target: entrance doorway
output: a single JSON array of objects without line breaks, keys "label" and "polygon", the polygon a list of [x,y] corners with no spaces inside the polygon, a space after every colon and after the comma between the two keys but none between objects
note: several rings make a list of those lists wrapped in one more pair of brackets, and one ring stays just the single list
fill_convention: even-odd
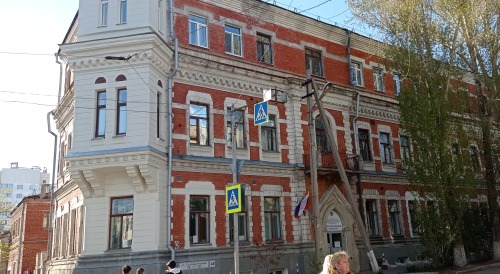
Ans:
[{"label": "entrance doorway", "polygon": [[341,251],[343,250],[342,245],[342,233],[327,233],[327,241],[329,248],[329,254],[332,254],[336,252]]},{"label": "entrance doorway", "polygon": [[336,212],[332,210],[329,214],[326,224],[326,234],[329,253],[331,254],[345,249],[343,248],[345,244],[343,241],[344,237],[343,236],[343,229],[342,222],[339,216]]}]

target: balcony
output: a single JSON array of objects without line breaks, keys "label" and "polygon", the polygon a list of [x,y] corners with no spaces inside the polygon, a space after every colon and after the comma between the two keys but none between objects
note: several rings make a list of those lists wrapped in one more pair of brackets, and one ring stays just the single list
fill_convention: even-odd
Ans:
[{"label": "balcony", "polygon": [[[318,155],[318,169],[321,170],[326,171],[330,170],[334,171],[338,170],[338,166],[333,157],[332,153],[322,153]],[[340,153],[340,157],[341,157],[344,168],[346,171],[350,171],[352,172],[360,170],[359,165],[358,155],[352,154]],[[306,170],[310,170],[310,158],[309,154],[303,154],[303,162]]]}]

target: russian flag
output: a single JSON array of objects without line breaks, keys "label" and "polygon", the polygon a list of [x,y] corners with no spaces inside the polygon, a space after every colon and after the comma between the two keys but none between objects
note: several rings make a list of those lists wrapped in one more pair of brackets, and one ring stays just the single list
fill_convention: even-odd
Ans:
[{"label": "russian flag", "polygon": [[308,200],[309,196],[309,195],[308,191],[304,196],[299,202],[295,208],[294,216],[299,219],[302,214],[307,205]]}]

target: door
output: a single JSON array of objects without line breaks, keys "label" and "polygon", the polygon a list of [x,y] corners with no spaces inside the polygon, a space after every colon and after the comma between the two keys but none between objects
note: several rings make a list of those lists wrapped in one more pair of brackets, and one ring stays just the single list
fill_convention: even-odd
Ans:
[{"label": "door", "polygon": [[342,243],[342,233],[336,233],[328,232],[327,235],[327,241],[329,249],[329,253],[332,254],[336,252],[341,251],[343,250]]}]

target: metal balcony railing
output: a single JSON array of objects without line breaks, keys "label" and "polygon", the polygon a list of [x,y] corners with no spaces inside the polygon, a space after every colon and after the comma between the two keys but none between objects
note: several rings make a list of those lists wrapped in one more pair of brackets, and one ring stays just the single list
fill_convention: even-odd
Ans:
[{"label": "metal balcony railing", "polygon": [[[341,157],[344,168],[349,171],[360,171],[359,164],[359,159],[358,155],[354,154],[344,153],[340,153],[340,157]],[[332,153],[327,153],[323,152],[318,155],[318,168],[327,169],[338,169],[338,166],[333,157]],[[303,162],[306,170],[310,169],[310,159],[309,154],[303,154]]]}]

